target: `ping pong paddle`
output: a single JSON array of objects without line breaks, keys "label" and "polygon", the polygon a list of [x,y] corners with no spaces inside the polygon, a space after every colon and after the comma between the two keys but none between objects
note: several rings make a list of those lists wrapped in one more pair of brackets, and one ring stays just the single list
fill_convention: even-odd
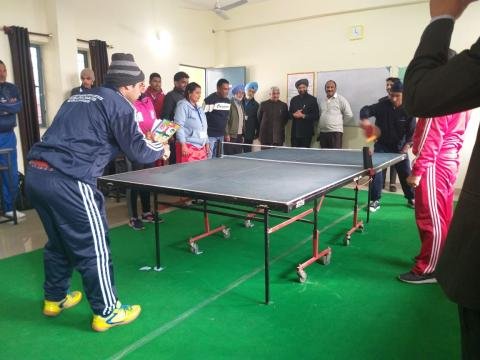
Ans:
[{"label": "ping pong paddle", "polygon": [[364,131],[364,134],[366,138],[367,143],[372,142],[376,140],[380,137],[381,133],[380,129],[374,125],[372,124],[363,124],[362,127]]}]

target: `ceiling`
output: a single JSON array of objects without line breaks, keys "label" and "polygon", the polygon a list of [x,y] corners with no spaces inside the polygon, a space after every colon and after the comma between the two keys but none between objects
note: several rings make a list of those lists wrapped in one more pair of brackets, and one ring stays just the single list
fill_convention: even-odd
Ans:
[{"label": "ceiling", "polygon": [[[198,10],[211,10],[215,7],[216,1],[217,0],[180,0],[180,6],[186,8]],[[237,1],[238,0],[220,0],[220,5],[223,6],[228,5]],[[248,3],[244,5],[247,6],[251,3],[258,3],[264,1],[268,1],[266,0],[248,0]]]}]

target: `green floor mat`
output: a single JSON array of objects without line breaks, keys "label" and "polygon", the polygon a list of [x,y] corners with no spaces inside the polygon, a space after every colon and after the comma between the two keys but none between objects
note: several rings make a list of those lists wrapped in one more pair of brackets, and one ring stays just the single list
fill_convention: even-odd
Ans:
[{"label": "green floor mat", "polygon": [[[140,303],[143,309],[139,319],[130,325],[99,334],[90,330],[91,313],[86,300],[56,318],[46,318],[41,314],[43,270],[41,250],[0,261],[1,302],[0,359],[104,359],[108,358],[153,359],[454,359],[459,357],[459,331],[455,306],[447,300],[437,285],[408,285],[395,280],[398,274],[408,271],[420,247],[413,211],[406,206],[406,200],[400,196],[384,194],[380,211],[373,214],[364,232],[353,234],[350,247],[343,246],[343,235],[351,225],[352,202],[327,198],[319,215],[321,249],[329,245],[332,249],[331,265],[314,264],[307,269],[308,278],[305,284],[298,283],[295,267],[311,255],[311,225],[299,223],[293,224],[271,236],[271,305],[264,305],[263,228],[260,222],[250,229],[244,227],[241,220],[211,216],[213,225],[223,223],[231,227],[231,238],[225,239],[218,234],[200,241],[201,255],[194,255],[189,250],[186,239],[202,231],[203,221],[202,214],[190,211],[176,211],[162,215],[165,221],[160,227],[163,272],[138,271],[144,265],[154,266],[153,224],[148,224],[146,231],[134,231],[126,225],[110,231],[117,289],[123,303]],[[72,289],[83,289],[77,273],[72,280]],[[336,194],[351,195],[353,190],[341,189]],[[361,201],[365,202],[366,194],[361,192]],[[367,215],[362,209],[361,219]]]}]

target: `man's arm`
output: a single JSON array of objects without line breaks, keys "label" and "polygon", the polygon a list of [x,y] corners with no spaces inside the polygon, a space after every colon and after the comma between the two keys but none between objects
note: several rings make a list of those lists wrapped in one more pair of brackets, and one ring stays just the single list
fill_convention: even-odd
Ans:
[{"label": "man's arm", "polygon": [[263,108],[264,106],[262,102],[259,106],[257,113],[257,124],[258,128],[257,137],[258,137],[260,130],[260,126],[263,116],[264,111]]},{"label": "man's arm", "polygon": [[447,62],[447,56],[454,25],[453,19],[441,18],[432,22],[425,30],[413,59],[410,63],[405,74],[404,103],[405,107],[410,114],[421,117],[429,117],[455,113],[480,106],[480,57],[480,39],[469,50],[465,50]]},{"label": "man's arm", "polygon": [[161,116],[162,119],[166,119],[172,121],[175,119],[170,119],[171,115],[174,113],[175,105],[176,105],[172,95],[171,94],[167,94],[164,101],[163,108]]},{"label": "man's arm", "polygon": [[258,138],[260,129],[260,121],[258,115],[260,107],[260,105],[257,105],[257,109],[256,109],[254,118],[255,120],[255,132],[254,139]]},{"label": "man's arm", "polygon": [[178,106],[178,103],[177,106],[175,110],[174,122],[180,126],[176,133],[176,141],[182,144],[186,143],[186,136],[185,132],[184,127],[187,117],[187,107],[183,106]]},{"label": "man's arm", "polygon": [[231,130],[233,126],[233,116],[234,118],[233,112],[235,111],[239,120],[239,127],[240,125],[240,120],[241,122],[240,116],[238,113],[237,109],[235,107],[235,110],[232,108],[236,105],[232,102],[234,101],[232,98],[232,101],[227,121],[224,132],[225,141],[230,141],[229,135]]},{"label": "man's arm", "polygon": [[22,101],[18,100],[14,102],[0,103],[0,112],[5,112],[11,114],[15,114],[21,111],[22,105]]},{"label": "man's arm", "polygon": [[284,108],[282,114],[283,112],[283,122],[282,122],[284,126],[287,124],[290,118],[290,113],[288,111],[288,107],[286,103],[283,103]]},{"label": "man's arm", "polygon": [[11,114],[15,114],[21,111],[22,105],[22,103],[18,87],[14,85],[11,85],[7,88],[11,91],[9,91],[9,95],[6,102],[2,103],[0,103],[0,110],[1,112],[5,112]]},{"label": "man's arm", "polygon": [[455,19],[459,18],[465,9],[467,8],[469,4],[478,0],[430,0],[430,12],[432,19],[440,17],[450,16],[451,18]]},{"label": "man's arm", "polygon": [[378,126],[371,124],[369,120],[370,117],[375,117],[376,119],[375,123],[377,124],[380,120],[377,118],[379,103],[368,106],[361,107],[360,114],[360,121],[359,125],[362,130],[363,128],[364,134],[368,141],[371,141],[381,136],[381,132]]},{"label": "man's arm", "polygon": [[419,134],[420,144],[415,144],[416,157],[412,167],[412,175],[420,177],[425,173],[425,171],[435,163],[440,148],[442,144],[446,129],[448,125],[448,121],[447,117],[440,117],[436,118],[419,119],[418,130]]},{"label": "man's arm", "polygon": [[406,123],[405,143],[407,144],[411,144],[412,142],[413,135],[415,131],[416,125],[416,118],[414,117],[409,117]]},{"label": "man's arm", "polygon": [[110,119],[110,128],[114,137],[122,151],[123,151],[129,160],[144,164],[153,162],[162,157],[164,153],[163,144],[158,142],[154,142],[148,139],[144,136],[135,120],[135,113],[132,112]]},{"label": "man's arm", "polygon": [[346,123],[351,121],[352,119],[353,121],[353,113],[351,109],[351,107],[348,101],[344,98],[342,98],[342,105],[341,110],[343,118],[343,122]]},{"label": "man's arm", "polygon": [[293,114],[293,113],[297,110],[293,111],[293,107],[295,104],[294,99],[293,97],[290,101],[290,103],[288,107],[288,111],[290,115],[290,118],[294,119]]},{"label": "man's arm", "polygon": [[371,105],[363,106],[360,111],[360,120],[363,121],[367,120],[371,117],[376,117],[378,112],[378,104],[379,103]]},{"label": "man's arm", "polygon": [[307,108],[307,112],[304,111],[305,117],[305,119],[312,120],[310,121],[316,122],[318,121],[320,116],[320,112],[317,100],[316,101],[316,97],[314,102],[313,102],[311,107]]}]

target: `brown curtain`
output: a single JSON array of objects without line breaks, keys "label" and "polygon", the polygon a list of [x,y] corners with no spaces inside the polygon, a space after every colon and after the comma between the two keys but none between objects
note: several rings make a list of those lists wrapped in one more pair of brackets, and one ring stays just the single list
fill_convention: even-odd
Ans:
[{"label": "brown curtain", "polygon": [[108,69],[108,63],[109,65],[107,50],[107,44],[105,41],[97,40],[90,40],[89,43],[90,56],[91,56],[92,69],[95,75],[95,86],[99,86],[104,84],[104,80]]},{"label": "brown curtain", "polygon": [[37,105],[33,72],[30,50],[29,29],[15,26],[3,27],[8,37],[10,46],[15,83],[18,87],[20,92],[23,105],[21,110],[18,114],[19,126],[24,163],[26,163],[26,157],[32,145],[40,140]]}]

